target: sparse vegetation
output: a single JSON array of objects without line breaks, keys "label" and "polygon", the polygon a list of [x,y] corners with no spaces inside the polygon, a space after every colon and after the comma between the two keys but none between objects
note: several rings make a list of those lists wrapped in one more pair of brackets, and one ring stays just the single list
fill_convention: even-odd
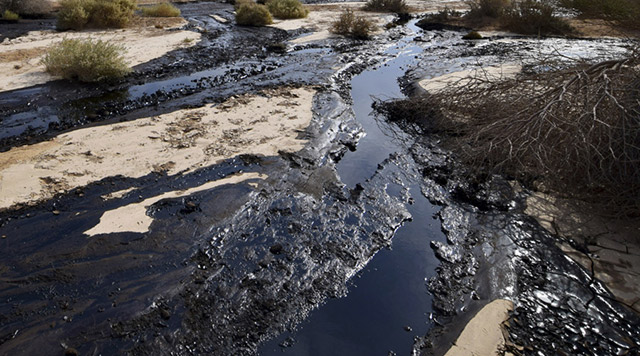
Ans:
[{"label": "sparse vegetation", "polygon": [[634,29],[640,29],[640,1],[634,0],[561,0],[560,4],[565,7],[575,9],[579,11],[583,17],[592,18],[599,18],[614,21],[620,25]]},{"label": "sparse vegetation", "polygon": [[469,11],[465,17],[475,19],[486,17],[493,18],[498,18],[504,14],[511,4],[511,0],[470,0],[466,2],[469,7]]},{"label": "sparse vegetation", "polygon": [[168,2],[164,2],[156,5],[150,6],[141,7],[142,15],[149,17],[178,17],[181,13],[179,9],[174,5]]},{"label": "sparse vegetation", "polygon": [[357,39],[369,39],[371,33],[374,29],[374,24],[369,20],[361,16],[356,16],[351,10],[347,10],[342,13],[340,17],[332,26],[332,32],[338,34]]},{"label": "sparse vegetation", "polygon": [[61,8],[58,14],[58,20],[57,25],[58,29],[65,30],[69,29],[80,30],[86,27],[111,28],[121,28],[126,26],[131,19],[136,8],[136,4],[135,0],[63,0],[60,2]]},{"label": "sparse vegetation", "polygon": [[554,6],[547,0],[522,0],[514,3],[513,6],[503,13],[501,18],[504,28],[518,33],[536,35],[546,35],[550,34],[559,35],[565,35],[574,31],[566,20],[554,15]]},{"label": "sparse vegetation", "polygon": [[95,41],[91,40],[65,39],[50,49],[43,59],[43,63],[46,67],[48,73],[68,79],[90,82],[107,81],[123,77],[131,71],[126,64],[122,55],[123,48],[117,45],[99,40]]},{"label": "sparse vegetation", "polygon": [[237,10],[241,5],[246,4],[250,5],[256,3],[256,1],[252,0],[234,0],[233,2],[235,10]]},{"label": "sparse vegetation", "polygon": [[16,14],[21,15],[25,17],[41,17],[49,14],[52,10],[51,4],[47,1],[39,0],[0,0],[0,12],[4,14],[7,10]]},{"label": "sparse vegetation", "polygon": [[265,5],[261,5],[256,3],[242,3],[236,11],[236,20],[237,24],[241,25],[250,26],[262,26],[270,24],[273,22],[272,17],[268,9]]},{"label": "sparse vegetation", "polygon": [[463,36],[462,39],[469,40],[478,40],[483,38],[481,34],[476,31],[470,31],[470,32]]},{"label": "sparse vegetation", "polygon": [[449,8],[445,6],[444,8],[440,9],[435,13],[431,13],[424,16],[423,19],[427,19],[427,21],[436,22],[445,22],[454,19],[460,18],[462,15],[462,13],[456,10]]},{"label": "sparse vegetation", "polygon": [[487,23],[487,20],[500,24],[503,28],[517,33],[537,35],[564,35],[574,32],[566,20],[555,15],[555,6],[548,0],[471,0],[467,3],[470,8],[469,12],[464,17],[472,23]]},{"label": "sparse vegetation", "polygon": [[96,0],[95,3],[90,12],[90,25],[101,28],[122,28],[127,26],[133,16],[134,11],[137,7],[136,0]]},{"label": "sparse vegetation", "polygon": [[[527,185],[553,191],[557,194],[602,204],[609,211],[624,215],[637,215],[640,211],[640,97],[640,56],[635,53],[624,58],[593,64],[582,64],[575,67],[556,66],[554,70],[537,73],[522,74],[516,78],[486,80],[487,76],[479,75],[476,79],[464,81],[464,85],[450,85],[430,95],[408,102],[395,102],[386,108],[387,114],[401,119],[410,118],[447,134],[447,146],[480,175],[497,173],[516,178]],[[547,68],[554,63],[543,63]]]},{"label": "sparse vegetation", "polygon": [[16,13],[13,12],[9,10],[5,10],[2,15],[2,18],[3,20],[16,21],[20,19],[20,16]]},{"label": "sparse vegetation", "polygon": [[367,11],[389,12],[400,13],[407,13],[409,10],[409,8],[405,1],[406,0],[368,0],[365,5],[363,9]]},{"label": "sparse vegetation", "polygon": [[304,6],[299,0],[268,0],[266,4],[271,14],[275,17],[281,19],[287,19],[302,18],[306,17],[309,11]]}]

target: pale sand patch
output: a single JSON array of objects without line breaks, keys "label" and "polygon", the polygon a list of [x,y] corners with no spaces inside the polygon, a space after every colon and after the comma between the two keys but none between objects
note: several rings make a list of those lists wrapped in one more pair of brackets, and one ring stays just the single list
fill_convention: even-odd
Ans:
[{"label": "pale sand patch", "polygon": [[101,216],[99,224],[84,232],[86,235],[93,236],[100,234],[124,232],[132,232],[143,233],[148,231],[153,219],[146,214],[146,210],[155,203],[163,199],[183,197],[202,191],[210,189],[227,184],[236,184],[251,179],[264,179],[264,176],[258,173],[252,172],[235,175],[214,181],[210,181],[200,186],[185,190],[169,192],[153,197],[144,200],[144,201],[124,206],[111,211],[107,211]]},{"label": "pale sand patch", "polygon": [[[70,31],[64,33],[52,31],[34,31],[24,36],[2,42],[0,46],[0,91],[8,91],[40,84],[57,79],[45,72],[45,67],[40,63],[48,47],[65,39],[89,39],[108,41],[121,45],[125,48],[124,57],[126,61],[131,67],[162,56],[168,52],[177,48],[194,46],[200,39],[201,35],[195,32],[187,31],[168,31],[168,28],[159,29],[152,26],[147,27],[131,28],[120,30],[83,31],[82,32]],[[182,18],[173,27],[185,25],[186,21]]]},{"label": "pale sand patch", "polygon": [[56,194],[116,175],[136,178],[161,171],[171,175],[192,171],[241,154],[277,155],[279,151],[294,152],[303,148],[306,140],[300,136],[308,126],[312,118],[312,101],[315,91],[307,88],[290,89],[282,88],[264,91],[264,95],[234,97],[219,105],[208,105],[202,108],[177,111],[159,116],[139,119],[133,121],[85,128],[62,134],[47,142],[13,148],[9,151],[0,153],[0,209],[20,203],[32,204],[51,197]]},{"label": "pale sand patch", "polygon": [[499,355],[505,344],[505,340],[503,334],[503,323],[508,319],[509,311],[513,310],[513,304],[510,300],[497,299],[488,304],[481,309],[465,327],[453,346],[448,350],[445,356],[486,356]]},{"label": "pale sand patch", "polygon": [[462,87],[471,82],[476,78],[480,78],[489,81],[493,81],[511,78],[518,74],[522,68],[520,65],[514,64],[505,64],[497,66],[492,66],[480,68],[476,68],[455,72],[432,78],[420,80],[418,84],[427,91],[432,92],[436,92],[444,89],[450,86],[454,85],[458,87]]},{"label": "pale sand patch", "polygon": [[123,197],[128,194],[128,193],[137,189],[138,188],[132,187],[130,188],[129,188],[118,191],[103,195],[101,195],[101,198],[106,201],[108,200],[119,199]]}]

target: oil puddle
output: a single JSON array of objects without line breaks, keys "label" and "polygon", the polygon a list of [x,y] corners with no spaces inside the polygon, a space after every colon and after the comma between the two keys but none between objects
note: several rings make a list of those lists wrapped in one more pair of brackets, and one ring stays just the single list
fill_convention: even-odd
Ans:
[{"label": "oil puddle", "polygon": [[415,65],[416,55],[423,51],[412,40],[418,30],[412,23],[407,26],[407,34],[384,53],[392,59],[354,77],[351,82],[354,114],[366,133],[354,152],[347,153],[336,166],[342,183],[356,190],[360,184],[384,177],[387,195],[401,197],[413,219],[397,230],[389,249],[381,250],[357,277],[351,280],[347,297],[330,300],[316,311],[295,331],[285,333],[265,344],[260,351],[260,355],[326,355],[330,354],[371,355],[385,352],[410,353],[415,337],[424,335],[430,329],[431,297],[426,288],[426,280],[433,276],[438,262],[429,246],[430,240],[445,241],[438,222],[432,218],[440,208],[431,204],[420,192],[420,179],[415,162],[409,157],[408,150],[414,140],[396,126],[378,118],[372,111],[373,100],[398,98],[403,96],[398,80],[411,67]]}]

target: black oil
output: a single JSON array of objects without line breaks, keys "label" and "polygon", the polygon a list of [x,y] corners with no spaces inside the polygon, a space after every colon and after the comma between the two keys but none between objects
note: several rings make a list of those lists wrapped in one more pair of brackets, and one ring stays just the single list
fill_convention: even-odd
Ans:
[{"label": "black oil", "polygon": [[389,248],[379,251],[366,268],[351,281],[347,297],[330,300],[316,311],[293,332],[287,332],[264,345],[260,351],[260,355],[329,355],[333,354],[354,355],[368,355],[385,354],[390,351],[400,354],[409,354],[412,348],[415,336],[425,335],[431,325],[432,301],[425,282],[434,275],[435,268],[439,263],[429,245],[431,240],[444,241],[439,221],[433,219],[439,208],[431,204],[421,193],[415,163],[409,158],[405,160],[413,139],[396,126],[380,119],[372,109],[373,100],[399,98],[403,96],[398,80],[408,68],[415,65],[416,57],[423,50],[412,41],[417,29],[409,24],[409,33],[386,51],[385,55],[391,57],[379,65],[354,77],[351,82],[354,114],[366,133],[353,152],[348,152],[337,165],[337,170],[342,182],[352,189],[377,174],[385,175],[395,182],[387,186],[387,193],[397,196],[405,195],[410,202],[406,205],[413,218],[397,230]]}]

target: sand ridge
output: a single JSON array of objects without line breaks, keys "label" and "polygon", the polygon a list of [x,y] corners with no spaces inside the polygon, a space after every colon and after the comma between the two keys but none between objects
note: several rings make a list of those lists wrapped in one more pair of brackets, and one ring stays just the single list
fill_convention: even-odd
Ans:
[{"label": "sand ridge", "polygon": [[67,191],[105,178],[119,175],[138,178],[153,172],[164,172],[170,175],[186,173],[241,154],[276,155],[281,151],[294,152],[303,148],[306,141],[302,136],[312,119],[312,101],[315,91],[309,88],[278,88],[264,91],[261,95],[245,95],[233,97],[219,105],[208,105],[201,108],[181,110],[166,114],[119,123],[83,128],[59,135],[49,141],[14,148],[0,154],[0,210],[16,204],[33,204]]}]

